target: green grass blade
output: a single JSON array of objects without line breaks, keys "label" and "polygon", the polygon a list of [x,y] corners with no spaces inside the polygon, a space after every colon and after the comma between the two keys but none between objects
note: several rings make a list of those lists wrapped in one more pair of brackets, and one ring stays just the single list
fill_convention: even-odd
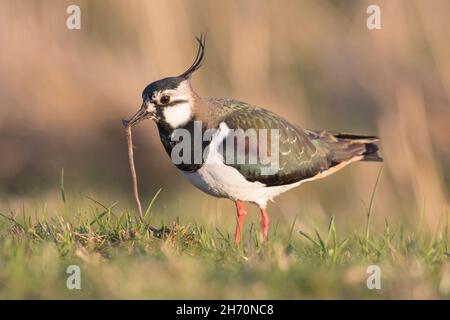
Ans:
[{"label": "green grass blade", "polygon": [[143,218],[145,221],[147,217],[151,212],[152,208],[154,204],[154,203],[162,190],[162,188],[160,188],[156,193],[152,199],[144,214]]},{"label": "green grass blade", "polygon": [[291,226],[288,239],[288,243],[291,244],[293,232],[298,216],[295,216],[295,217]]},{"label": "green grass blade", "polygon": [[320,248],[321,246],[321,244],[311,237],[311,236],[304,232],[300,230],[299,233],[304,237]]},{"label": "green grass blade", "polygon": [[93,226],[94,224],[99,222],[103,216],[104,216],[109,212],[106,210],[104,211],[97,216],[94,220],[89,223],[89,226]]},{"label": "green grass blade", "polygon": [[64,185],[64,168],[61,169],[60,187],[61,197],[63,202],[66,203],[66,195]]},{"label": "green grass blade", "polygon": [[374,199],[375,195],[379,182],[380,177],[383,169],[383,167],[382,166],[378,173],[377,177],[371,196],[368,210],[367,211],[367,219],[366,224],[365,237],[366,241],[368,241],[370,234],[370,229],[373,207]]},{"label": "green grass blade", "polygon": [[334,222],[335,218],[336,217],[332,216],[329,223],[328,227],[327,234],[325,241],[325,245],[328,246],[328,242],[331,235],[334,234],[335,237],[335,229]]}]

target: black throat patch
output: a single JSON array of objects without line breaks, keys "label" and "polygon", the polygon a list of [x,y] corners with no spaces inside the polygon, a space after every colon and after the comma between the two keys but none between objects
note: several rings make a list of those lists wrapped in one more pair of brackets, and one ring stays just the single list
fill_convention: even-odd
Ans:
[{"label": "black throat patch", "polygon": [[[161,141],[172,162],[180,170],[188,172],[194,172],[200,169],[204,163],[203,155],[206,148],[207,148],[211,141],[203,141],[204,134],[207,129],[206,125],[199,121],[192,119],[185,125],[179,128],[174,129],[164,121],[161,119],[157,124]],[[181,145],[178,144],[182,144],[186,147],[180,150]],[[184,161],[179,159],[183,159],[187,161]],[[189,139],[186,141],[183,139]],[[184,135],[182,130],[184,130]]]}]

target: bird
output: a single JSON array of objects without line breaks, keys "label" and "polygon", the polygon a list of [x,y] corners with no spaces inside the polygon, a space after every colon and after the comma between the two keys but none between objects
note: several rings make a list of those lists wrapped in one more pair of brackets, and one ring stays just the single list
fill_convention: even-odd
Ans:
[{"label": "bird", "polygon": [[[162,145],[174,164],[191,184],[208,194],[220,198],[226,198],[235,202],[237,216],[234,241],[239,246],[247,212],[244,202],[255,204],[259,207],[261,215],[262,240],[266,242],[269,235],[270,218],[267,212],[267,204],[277,196],[306,182],[324,178],[357,161],[383,161],[378,152],[379,148],[377,144],[380,139],[376,136],[305,129],[292,124],[284,118],[266,109],[234,99],[210,97],[202,97],[194,91],[191,82],[191,77],[203,65],[205,54],[206,38],[203,34],[196,38],[198,45],[197,54],[191,66],[179,76],[167,77],[153,82],[146,86],[142,94],[142,104],[138,111],[130,118],[122,121],[124,126],[133,126],[147,119],[152,119],[156,124]],[[266,136],[266,139],[245,139],[243,145],[237,146],[236,131],[245,132],[253,130],[258,138]],[[181,136],[186,133],[195,135],[196,130],[202,134],[210,133],[210,138],[198,141],[190,136]],[[262,161],[272,157],[277,160],[273,170],[268,170],[268,165]],[[259,151],[272,145],[277,142],[275,151],[267,152],[261,156]],[[178,149],[182,149],[178,158],[175,162],[174,152]],[[198,150],[202,151],[200,159],[195,159]],[[268,139],[268,131],[277,133]],[[260,161],[247,161],[252,157]],[[266,141],[266,146],[262,145],[261,141]],[[245,161],[236,161],[237,158]]]}]

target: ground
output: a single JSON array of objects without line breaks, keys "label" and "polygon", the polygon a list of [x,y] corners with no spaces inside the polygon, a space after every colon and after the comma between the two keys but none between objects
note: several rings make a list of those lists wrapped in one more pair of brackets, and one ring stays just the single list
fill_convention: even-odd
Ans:
[{"label": "ground", "polygon": [[[199,298],[256,299],[366,298],[371,299],[398,298],[450,298],[450,282],[449,243],[446,225],[441,232],[432,234],[420,227],[416,230],[407,230],[400,225],[390,226],[388,220],[383,228],[371,227],[371,205],[366,214],[366,222],[357,230],[342,236],[336,229],[334,218],[314,232],[305,233],[295,220],[290,226],[273,226],[268,243],[260,243],[260,226],[253,226],[244,233],[244,240],[240,247],[235,246],[232,234],[202,223],[185,224],[175,221],[167,221],[156,226],[151,203],[143,220],[130,211],[115,212],[116,203],[105,205],[91,198],[93,205],[86,209],[81,208],[74,214],[65,209],[50,218],[45,212],[0,213],[0,298],[38,299],[43,298],[122,298],[129,299],[156,298],[195,299]],[[68,289],[67,282],[73,271],[71,265],[80,266],[80,289]],[[368,289],[367,281],[373,273],[372,264],[380,268],[380,289]],[[375,278],[370,278],[368,286],[376,284]],[[66,197],[62,189],[63,202]]]}]

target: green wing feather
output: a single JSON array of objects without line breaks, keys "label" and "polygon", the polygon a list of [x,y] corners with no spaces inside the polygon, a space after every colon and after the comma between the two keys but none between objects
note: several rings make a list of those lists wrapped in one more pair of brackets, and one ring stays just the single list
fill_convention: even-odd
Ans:
[{"label": "green wing feather", "polygon": [[[372,143],[377,137],[347,135],[343,138],[339,138],[339,134],[334,134],[323,131],[319,132],[302,129],[291,124],[286,120],[267,110],[235,100],[218,100],[213,110],[217,125],[224,121],[230,129],[241,129],[245,131],[249,129],[255,129],[258,133],[260,129],[269,129],[279,129],[279,142],[278,159],[279,169],[272,174],[265,174],[263,168],[267,168],[267,165],[259,162],[239,164],[234,161],[226,163],[235,168],[249,181],[258,181],[270,186],[283,185],[292,183],[312,177],[343,161],[348,160],[358,155],[365,155],[368,151],[368,145],[373,146],[370,153],[376,155],[376,145]],[[234,148],[233,152],[244,152],[247,157],[251,151],[248,147],[242,150]]]},{"label": "green wing feather", "polygon": [[[291,183],[311,177],[324,170],[330,166],[326,150],[320,145],[319,141],[312,141],[309,137],[307,132],[292,125],[287,121],[273,113],[267,110],[260,108],[241,102],[232,100],[227,104],[222,104],[222,107],[215,110],[220,114],[216,118],[219,122],[225,122],[230,129],[241,129],[243,130],[254,129],[259,132],[260,129],[265,129],[269,132],[270,129],[279,129],[279,148],[278,152],[279,166],[279,170],[272,174],[268,175],[263,173],[263,168],[267,168],[266,164],[259,163],[253,164],[248,163],[240,164],[233,162],[226,163],[235,168],[249,181],[258,181],[270,185],[282,185]],[[244,151],[235,149],[236,153]],[[250,153],[247,148],[245,152]]]}]

